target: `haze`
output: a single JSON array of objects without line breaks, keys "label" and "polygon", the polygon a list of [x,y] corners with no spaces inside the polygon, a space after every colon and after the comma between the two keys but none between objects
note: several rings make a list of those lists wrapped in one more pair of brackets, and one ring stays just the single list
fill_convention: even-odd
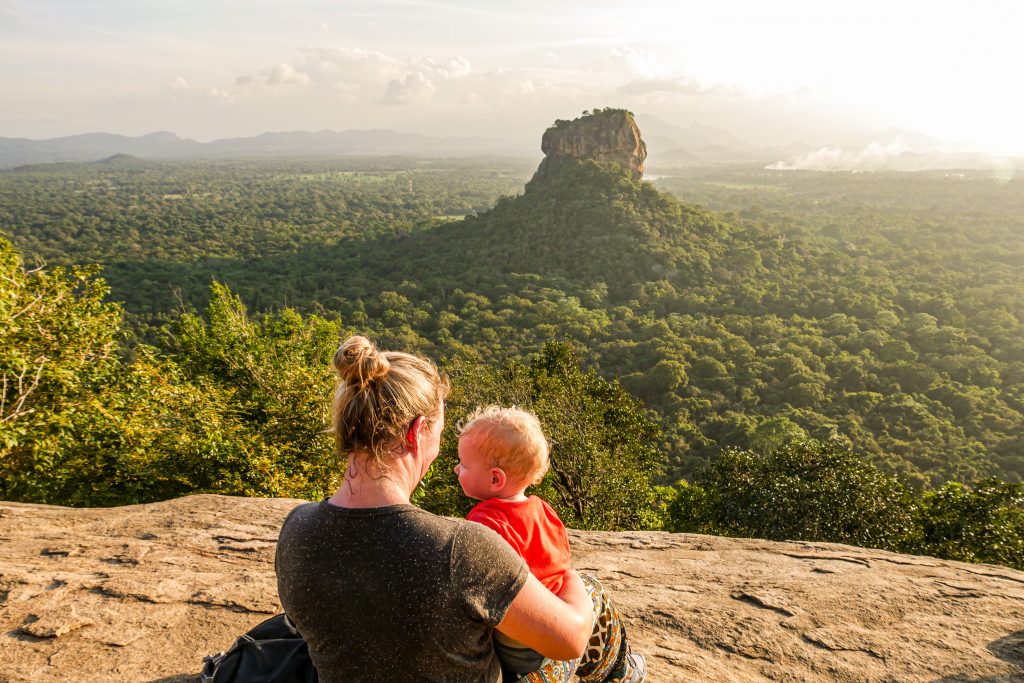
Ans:
[{"label": "haze", "polygon": [[481,0],[261,1],[0,0],[0,137],[46,138],[100,130],[136,136],[161,129],[203,141],[275,130],[384,128],[435,135],[514,137],[535,145],[544,126],[596,106],[624,107],[680,125],[696,123],[720,127],[759,145],[868,144],[878,132],[895,127],[993,154],[1024,155],[1024,104],[1019,92],[1019,33],[1024,14],[1018,2],[863,2],[853,3],[728,1],[713,3],[577,1],[500,3]]}]

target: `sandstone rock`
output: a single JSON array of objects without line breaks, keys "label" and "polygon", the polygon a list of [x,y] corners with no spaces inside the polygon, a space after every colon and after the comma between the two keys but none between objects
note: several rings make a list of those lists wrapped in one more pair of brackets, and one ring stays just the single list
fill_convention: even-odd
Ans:
[{"label": "sandstone rock", "polygon": [[618,164],[630,171],[635,181],[642,178],[647,149],[631,112],[619,109],[607,109],[569,121],[559,121],[553,126],[547,129],[542,138],[542,151],[546,154],[533,179],[541,179],[566,159],[593,160],[602,163]]},{"label": "sandstone rock", "polygon": [[[575,566],[600,576],[619,604],[636,650],[648,655],[651,682],[858,681],[1024,681],[1024,573],[989,565],[973,565],[823,543],[785,543],[649,532],[600,533],[571,531]],[[0,557],[0,681],[142,681],[160,683],[194,681],[204,655],[225,649],[243,632],[279,609],[273,567],[274,539],[286,513],[301,501],[194,496],[157,504],[108,509],[81,509],[0,503],[0,534],[5,552]]]},{"label": "sandstone rock", "polygon": [[82,616],[77,613],[73,604],[65,604],[44,612],[40,615],[30,614],[18,630],[24,633],[41,638],[57,638],[74,630],[93,623],[91,619]]}]

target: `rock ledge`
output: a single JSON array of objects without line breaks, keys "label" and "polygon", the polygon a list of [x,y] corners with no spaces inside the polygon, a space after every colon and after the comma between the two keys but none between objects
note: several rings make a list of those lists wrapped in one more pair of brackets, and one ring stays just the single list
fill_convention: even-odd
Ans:
[{"label": "rock ledge", "polygon": [[[789,543],[648,532],[571,532],[575,566],[599,575],[619,603],[636,648],[649,656],[652,683],[689,681],[975,681],[1024,681],[1024,573],[989,565],[973,565],[824,543]],[[115,681],[182,683],[195,680],[203,655],[224,649],[241,633],[278,610],[273,563],[277,531],[287,512],[301,500],[249,499],[202,495],[154,504],[108,509],[77,509],[0,502],[0,536],[5,551],[0,559],[0,682]]]}]

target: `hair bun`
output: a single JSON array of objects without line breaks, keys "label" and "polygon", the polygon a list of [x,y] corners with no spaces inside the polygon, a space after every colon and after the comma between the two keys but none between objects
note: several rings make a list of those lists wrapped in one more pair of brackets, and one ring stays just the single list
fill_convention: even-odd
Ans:
[{"label": "hair bun", "polygon": [[335,353],[333,361],[335,369],[339,378],[348,385],[362,388],[372,381],[385,377],[390,370],[390,362],[376,347],[370,340],[363,336],[353,336],[344,342]]}]

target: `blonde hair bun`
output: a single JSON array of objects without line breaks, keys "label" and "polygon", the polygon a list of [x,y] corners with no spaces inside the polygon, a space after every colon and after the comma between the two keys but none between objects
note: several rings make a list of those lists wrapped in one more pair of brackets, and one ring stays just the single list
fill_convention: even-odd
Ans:
[{"label": "blonde hair bun", "polygon": [[340,380],[348,385],[362,389],[372,382],[387,376],[391,368],[391,363],[384,354],[380,352],[370,340],[363,336],[353,336],[344,342],[335,353],[333,361],[336,372]]}]

